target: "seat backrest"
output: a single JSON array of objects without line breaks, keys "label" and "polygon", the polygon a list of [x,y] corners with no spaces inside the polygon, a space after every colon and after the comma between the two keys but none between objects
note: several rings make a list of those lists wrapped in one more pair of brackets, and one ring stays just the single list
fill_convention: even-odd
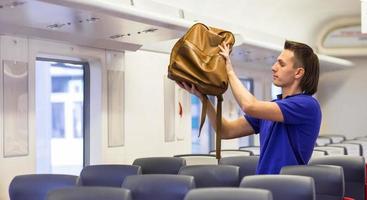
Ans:
[{"label": "seat backrest", "polygon": [[51,190],[55,189],[68,187],[75,186],[77,181],[78,176],[69,175],[47,174],[30,174],[28,175],[21,175],[14,177],[10,184],[9,188],[9,192],[10,200],[45,200],[48,192]]},{"label": "seat backrest", "polygon": [[126,177],[121,187],[131,190],[133,200],[179,200],[183,200],[187,192],[195,187],[194,177],[190,176],[179,175],[165,174],[149,174],[145,175],[134,175]]},{"label": "seat backrest", "polygon": [[184,158],[186,162],[186,164],[187,166],[192,165],[209,165],[214,164],[212,165],[218,164],[218,160],[216,159],[215,155],[205,154],[183,154],[181,155],[176,155],[173,157],[177,157]]},{"label": "seat backrest", "polygon": [[243,178],[241,182],[240,187],[251,188],[257,188],[271,190],[274,200],[315,200],[315,185],[313,180],[311,177],[290,175],[254,175],[252,176],[247,176]]},{"label": "seat backrest", "polygon": [[324,146],[328,144],[331,144],[332,142],[331,138],[319,136],[320,137],[317,137],[315,144],[316,142],[316,146]]},{"label": "seat backrest", "polygon": [[316,147],[313,149],[318,150],[322,150],[327,151],[328,155],[334,155],[332,156],[342,155],[346,155],[347,153],[347,151],[345,147],[337,146],[319,146],[321,147]]},{"label": "seat backrest", "polygon": [[100,187],[92,186],[90,187],[76,187],[57,189],[52,191],[48,193],[47,200],[132,200],[131,197],[130,191],[126,189],[121,188],[105,187]]},{"label": "seat backrest", "polygon": [[345,182],[345,196],[353,198],[357,200],[364,200],[365,196],[364,192],[365,184],[365,161],[363,157],[359,156],[324,156],[326,157],[313,158],[310,160],[309,165],[334,165],[343,167]]},{"label": "seat backrest", "polygon": [[243,177],[250,175],[254,175],[256,174],[256,170],[259,159],[259,156],[234,156],[232,157],[226,157],[222,158],[219,160],[219,164],[230,165],[234,165],[239,167],[239,180],[242,180]]},{"label": "seat backrest", "polygon": [[252,155],[259,156],[260,154],[260,147],[258,146],[245,146],[238,148],[241,150],[245,150],[250,151],[254,154]]},{"label": "seat backrest", "polygon": [[362,154],[365,158],[366,160],[367,154],[367,140],[348,140],[343,142],[344,143],[351,143],[360,144],[362,148]]},{"label": "seat backrest", "polygon": [[[234,150],[228,149],[222,149],[221,152],[221,157],[238,156],[250,156],[254,154],[250,151],[244,150],[232,149]],[[214,155],[217,153],[215,152],[217,151],[213,150],[209,152],[209,154]]]},{"label": "seat backrest", "polygon": [[324,150],[316,149],[314,149],[311,157],[320,157],[328,155],[328,152]]},{"label": "seat backrest", "polygon": [[188,192],[187,196],[186,194],[185,200],[273,200],[272,195],[270,191],[269,190],[250,188],[200,188],[198,189],[194,189]]},{"label": "seat backrest", "polygon": [[185,166],[180,169],[179,174],[192,176],[195,178],[195,182],[196,188],[209,187],[238,187],[239,183],[239,167],[230,165],[193,165],[191,166]]},{"label": "seat backrest", "polygon": [[343,147],[347,148],[346,149],[346,155],[361,156],[362,154],[362,148],[360,144],[346,143],[339,143],[335,144],[331,144],[327,146]]},{"label": "seat backrest", "polygon": [[102,186],[117,187],[121,187],[122,184],[126,176],[132,175],[141,174],[141,168],[140,166],[128,165],[90,165],[92,166],[87,166],[82,169],[78,182],[79,187],[80,186]]},{"label": "seat backrest", "polygon": [[145,158],[139,158],[135,160],[134,159],[133,165],[136,165],[141,166],[142,172],[142,174],[178,174],[179,170],[181,167],[186,165],[186,162],[184,158],[176,157],[149,157]]},{"label": "seat backrest", "polygon": [[334,143],[340,143],[346,140],[346,137],[343,135],[332,135],[328,134],[326,135],[322,135],[322,137],[330,138],[333,144]]},{"label": "seat backrest", "polygon": [[312,177],[314,180],[315,184],[316,200],[341,200],[344,196],[344,177],[343,168],[339,166],[331,165],[308,166],[302,165],[296,166],[286,166],[282,168],[280,174],[291,175],[296,175]]}]

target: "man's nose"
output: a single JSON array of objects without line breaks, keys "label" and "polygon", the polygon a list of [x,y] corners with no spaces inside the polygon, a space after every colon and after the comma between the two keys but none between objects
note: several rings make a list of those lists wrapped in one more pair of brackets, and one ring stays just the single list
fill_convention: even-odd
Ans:
[{"label": "man's nose", "polygon": [[275,72],[276,72],[277,67],[276,64],[276,63],[272,65],[272,71]]}]

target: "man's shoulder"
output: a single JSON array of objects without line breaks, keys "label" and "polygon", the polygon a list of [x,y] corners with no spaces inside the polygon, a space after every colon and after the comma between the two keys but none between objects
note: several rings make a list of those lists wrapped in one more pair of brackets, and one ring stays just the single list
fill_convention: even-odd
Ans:
[{"label": "man's shoulder", "polygon": [[284,100],[298,101],[303,102],[307,102],[315,104],[319,104],[318,100],[312,96],[311,95],[303,94],[298,94],[300,95],[291,96],[287,98],[283,99]]},{"label": "man's shoulder", "polygon": [[303,109],[312,110],[315,112],[321,112],[321,107],[317,99],[310,95],[304,94],[301,94],[297,95],[291,96],[281,100],[279,101],[283,101],[282,104],[287,105],[293,108],[298,108]]}]

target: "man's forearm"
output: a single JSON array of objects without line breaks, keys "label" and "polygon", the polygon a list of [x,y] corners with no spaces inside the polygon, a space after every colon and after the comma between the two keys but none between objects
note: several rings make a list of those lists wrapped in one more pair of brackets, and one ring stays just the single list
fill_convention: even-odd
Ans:
[{"label": "man's forearm", "polygon": [[240,106],[243,111],[246,111],[247,109],[248,108],[256,102],[256,98],[245,88],[237,76],[234,72],[231,65],[230,61],[226,64],[231,66],[226,68],[229,69],[227,72],[229,80],[229,83],[231,87],[232,92],[237,102]]}]

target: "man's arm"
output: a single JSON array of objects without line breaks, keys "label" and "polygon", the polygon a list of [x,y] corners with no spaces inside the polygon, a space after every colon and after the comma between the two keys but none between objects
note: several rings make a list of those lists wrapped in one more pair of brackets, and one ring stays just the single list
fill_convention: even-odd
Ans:
[{"label": "man's arm", "polygon": [[[252,127],[244,117],[234,120],[228,120],[223,117],[222,118],[222,138],[225,139],[230,139],[249,135],[254,134],[254,131]],[[182,88],[198,97],[202,102],[204,97],[199,91],[198,92],[194,85],[191,85],[191,87],[187,84],[183,82],[182,83],[178,82],[176,83]],[[212,105],[210,101],[207,106],[207,115],[214,129],[216,129],[216,111],[213,105]]]},{"label": "man's arm", "polygon": [[[222,139],[229,139],[236,138],[249,135],[254,134],[254,131],[252,127],[244,117],[239,118],[235,120],[229,120],[223,117],[222,118]],[[209,102],[208,105],[207,111],[207,115],[214,129],[216,130],[216,112],[213,105]]]},{"label": "man's arm", "polygon": [[263,119],[268,120],[282,122],[284,121],[283,115],[277,103],[273,102],[261,101],[257,100],[256,97],[251,94],[243,85],[239,79],[234,72],[229,56],[229,47],[226,45],[222,46],[218,46],[222,49],[221,50],[220,54],[224,56],[226,60],[226,68],[229,79],[229,83],[231,87],[232,92],[237,102],[245,113],[255,118]]}]

